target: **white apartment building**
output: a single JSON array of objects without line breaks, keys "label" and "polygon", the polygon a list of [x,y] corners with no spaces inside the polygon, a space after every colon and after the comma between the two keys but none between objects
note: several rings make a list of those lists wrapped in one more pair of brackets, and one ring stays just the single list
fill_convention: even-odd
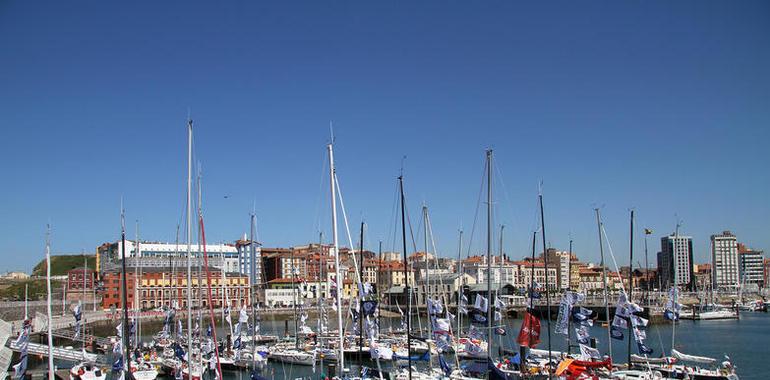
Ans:
[{"label": "white apartment building", "polygon": [[[240,273],[248,276],[252,284],[262,284],[262,271],[261,248],[261,244],[255,241],[249,241],[244,233],[243,239],[236,241],[236,247],[239,258],[239,269]],[[252,265],[253,267],[253,274],[252,271]]]},{"label": "white apartment building", "polygon": [[727,289],[732,290],[737,289],[740,285],[739,263],[737,239],[730,231],[725,231],[721,234],[717,235],[711,235],[711,257],[713,266],[712,275],[712,284],[715,289]]},{"label": "white apartment building", "polygon": [[[178,266],[177,262],[186,267],[187,245],[183,243],[138,242],[126,239],[125,253],[127,258],[132,258],[135,264],[152,267],[173,265]],[[197,244],[191,244],[192,263],[197,267],[203,256],[204,248],[208,257],[209,265],[229,273],[240,273],[240,261],[238,249],[232,244],[208,244],[204,247]],[[122,257],[122,241],[105,244],[97,248],[98,257],[97,262],[98,266],[97,270],[102,271],[115,267]],[[180,261],[181,257],[185,259]]]}]

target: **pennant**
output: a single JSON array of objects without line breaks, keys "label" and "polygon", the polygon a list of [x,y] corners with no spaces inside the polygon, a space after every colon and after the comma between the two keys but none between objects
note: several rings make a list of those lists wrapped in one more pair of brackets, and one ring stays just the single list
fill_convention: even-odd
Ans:
[{"label": "pennant", "polygon": [[645,355],[649,355],[653,353],[653,350],[645,345],[643,342],[639,342],[637,343],[639,350],[639,352]]},{"label": "pennant", "polygon": [[487,323],[487,319],[486,315],[479,310],[474,309],[468,314],[471,319],[471,323],[481,324],[485,324]]},{"label": "pennant", "polygon": [[599,350],[590,347],[584,344],[579,344],[582,358],[587,361],[591,359],[601,359],[601,355],[599,351]]},{"label": "pennant", "polygon": [[489,307],[489,302],[486,298],[479,294],[480,295],[476,295],[474,306],[475,309],[485,312],[487,312]]},{"label": "pennant", "polygon": [[575,327],[576,337],[577,341],[582,344],[588,344],[589,342],[590,337],[589,332],[586,326],[582,325],[576,328]]},{"label": "pennant", "polygon": [[500,298],[496,297],[495,298],[495,307],[500,310],[504,309],[506,305],[505,304]]},{"label": "pennant", "polygon": [[617,315],[613,318],[612,326],[617,328],[620,329],[628,329],[628,325],[627,320]]},{"label": "pennant", "polygon": [[617,327],[613,324],[610,329],[610,337],[617,340],[622,340],[624,339],[624,335],[622,331]]},{"label": "pennant", "polygon": [[650,321],[646,319],[636,315],[631,315],[631,318],[632,326],[638,327],[636,326],[646,327]]},{"label": "pennant", "polygon": [[525,312],[524,319],[517,340],[520,345],[532,348],[536,347],[540,342],[540,330],[541,324],[538,318],[528,312]]},{"label": "pennant", "polygon": [[377,305],[378,305],[377,301],[371,300],[367,301],[364,301],[362,304],[364,315],[369,316],[373,316],[375,313],[377,309]]}]

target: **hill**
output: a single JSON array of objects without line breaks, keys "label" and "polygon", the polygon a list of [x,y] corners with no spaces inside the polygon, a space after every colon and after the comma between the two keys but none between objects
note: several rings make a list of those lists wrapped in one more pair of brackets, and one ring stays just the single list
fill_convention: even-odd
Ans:
[{"label": "hill", "polygon": [[[51,256],[51,276],[66,275],[69,270],[76,268],[84,267],[84,258],[87,258],[88,262],[88,268],[95,269],[96,261],[95,255],[61,255],[57,256]],[[44,258],[34,268],[32,272],[33,276],[46,276],[46,262]]]}]

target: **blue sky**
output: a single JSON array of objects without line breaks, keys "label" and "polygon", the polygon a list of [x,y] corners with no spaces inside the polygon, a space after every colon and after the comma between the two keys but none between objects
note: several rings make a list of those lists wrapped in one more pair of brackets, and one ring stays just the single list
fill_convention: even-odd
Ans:
[{"label": "blue sky", "polygon": [[[709,235],[729,228],[752,247],[770,250],[767,151],[770,134],[770,4],[764,1],[494,2],[325,2],[259,3],[138,2],[130,5],[95,2],[3,2],[0,6],[0,158],[4,186],[0,186],[0,270],[28,270],[43,257],[45,223],[53,222],[53,252],[92,252],[98,244],[119,238],[119,201],[124,197],[130,237],[138,218],[143,239],[171,241],[184,204],[186,158],[185,120],[189,111],[195,121],[195,153],[203,168],[204,206],[209,241],[231,241],[248,229],[248,215],[255,202],[261,239],[266,246],[289,246],[316,240],[318,227],[329,231],[328,194],[323,169],[330,120],[334,123],[338,171],[352,225],[368,222],[367,247],[383,239],[388,250],[395,183],[404,154],[407,196],[414,225],[422,202],[428,203],[439,252],[456,256],[457,230],[461,225],[470,235],[483,167],[484,148],[493,147],[500,175],[496,190],[496,222],[506,224],[505,250],[516,258],[527,254],[535,220],[537,185],[542,179],[546,205],[547,237],[552,245],[566,250],[570,234],[582,260],[599,260],[593,208],[601,205],[611,241],[621,263],[628,260],[628,209],[637,209],[639,227],[653,228],[651,259],[663,234],[673,230],[677,214],[683,221],[683,232],[694,236],[697,261],[706,261]],[[471,251],[480,251],[483,235],[476,231]]]}]

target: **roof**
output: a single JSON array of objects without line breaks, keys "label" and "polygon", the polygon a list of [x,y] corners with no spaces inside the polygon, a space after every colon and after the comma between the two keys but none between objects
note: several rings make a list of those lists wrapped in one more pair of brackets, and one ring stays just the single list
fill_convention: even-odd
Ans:
[{"label": "roof", "polygon": [[295,279],[287,278],[278,278],[268,281],[268,284],[275,284],[290,283],[300,284],[303,280],[299,278]]},{"label": "roof", "polygon": [[[429,279],[431,283],[439,284],[441,282],[450,282],[454,281],[462,275],[458,273],[445,273],[443,274],[434,274],[430,275]],[[427,281],[423,280],[418,281],[418,284],[423,284]]]},{"label": "roof", "polygon": [[404,287],[402,286],[393,286],[384,293],[389,294],[399,294],[404,293]]},{"label": "roof", "polygon": [[[487,283],[479,283],[481,284],[476,284],[468,285],[470,293],[471,292],[477,292],[486,291],[488,290]],[[491,289],[494,290],[498,290],[506,286],[509,286],[514,287],[516,286],[510,283],[491,283]]]}]

